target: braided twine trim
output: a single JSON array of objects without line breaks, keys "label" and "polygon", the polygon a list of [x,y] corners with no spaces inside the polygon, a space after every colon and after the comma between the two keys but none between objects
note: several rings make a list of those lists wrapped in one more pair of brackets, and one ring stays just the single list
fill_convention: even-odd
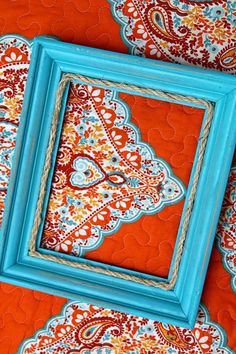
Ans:
[{"label": "braided twine trim", "polygon": [[[29,255],[52,261],[84,270],[93,271],[107,275],[159,288],[166,290],[170,290],[174,287],[176,282],[181,259],[194,201],[206,146],[214,111],[212,104],[205,100],[183,95],[169,93],[154,89],[140,87],[135,85],[127,84],[92,78],[68,73],[63,75],[58,87],[51,129],[45,162],[37,205],[34,223],[32,231],[32,236],[29,245]],[[73,80],[78,80],[85,84],[90,85],[110,87],[123,90],[127,89],[140,94],[147,94],[155,97],[159,97],[173,101],[182,101],[200,105],[206,108],[207,112],[201,137],[199,138],[200,144],[196,169],[187,205],[177,248],[176,255],[171,278],[169,282],[154,280],[107,269],[101,267],[78,262],[71,261],[51,255],[46,255],[36,251],[36,240],[39,228],[42,221],[41,216],[48,177],[51,166],[51,158],[54,146],[58,123],[62,102],[62,98],[67,84]]]}]

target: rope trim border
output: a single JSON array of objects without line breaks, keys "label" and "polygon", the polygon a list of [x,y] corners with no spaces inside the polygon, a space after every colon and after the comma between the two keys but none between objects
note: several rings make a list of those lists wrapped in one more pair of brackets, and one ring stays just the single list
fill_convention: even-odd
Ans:
[{"label": "rope trim border", "polygon": [[[107,275],[158,288],[165,290],[169,290],[173,289],[176,283],[185,241],[193,207],[198,183],[203,161],[204,154],[213,117],[214,109],[213,104],[208,101],[190,96],[186,96],[178,94],[174,94],[159,90],[141,87],[136,85],[114,82],[106,80],[93,78],[77,74],[66,73],[62,75],[57,91],[49,141],[47,149],[43,173],[41,180],[40,191],[37,204],[33,228],[32,229],[32,236],[29,243],[29,255],[35,257],[47,260],[85,270],[92,271]],[[62,103],[62,98],[67,84],[74,80],[78,80],[85,84],[90,85],[110,87],[118,89],[132,90],[135,93],[147,94],[155,97],[159,97],[173,101],[180,101],[193,103],[203,106],[207,111],[207,115],[202,130],[202,134],[199,138],[200,143],[197,162],[191,190],[189,195],[188,204],[186,208],[181,232],[178,243],[172,275],[169,282],[148,279],[120,272],[102,268],[102,267],[71,261],[51,255],[46,255],[36,251],[36,241],[39,228],[42,221],[41,216],[46,189],[47,181],[51,165],[51,158],[54,146]]]}]

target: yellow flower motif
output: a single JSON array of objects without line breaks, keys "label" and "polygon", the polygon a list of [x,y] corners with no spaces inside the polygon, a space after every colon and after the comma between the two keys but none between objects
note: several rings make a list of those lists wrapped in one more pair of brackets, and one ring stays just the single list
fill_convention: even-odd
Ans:
[{"label": "yellow flower motif", "polygon": [[76,138],[76,134],[71,128],[69,125],[65,125],[63,129],[62,135],[63,133],[64,137],[66,134],[67,138],[67,142],[71,143],[72,144],[73,144]]},{"label": "yellow flower motif", "polygon": [[169,43],[168,43],[165,41],[160,41],[160,46],[163,48],[169,48]]},{"label": "yellow flower motif", "polygon": [[102,131],[101,133],[99,133],[95,134],[95,135],[97,139],[102,138],[104,138],[104,135]]},{"label": "yellow flower motif", "polygon": [[111,147],[107,144],[105,144],[101,146],[101,150],[104,151],[110,151],[111,149]]},{"label": "yellow flower motif", "polygon": [[114,354],[122,354],[124,353],[123,348],[124,341],[126,338],[122,336],[120,337],[113,337],[111,338],[111,342],[113,346],[114,352]]},{"label": "yellow flower motif", "polygon": [[202,9],[201,8],[197,6],[198,7],[194,7],[188,12],[191,14],[198,15],[202,14]]},{"label": "yellow flower motif", "polygon": [[227,39],[228,35],[228,34],[225,29],[226,28],[220,27],[214,29],[214,34],[216,38]]},{"label": "yellow flower motif", "polygon": [[15,119],[20,114],[21,110],[21,103],[19,99],[17,98],[10,98],[5,100],[5,104],[8,108],[8,114],[10,118]]},{"label": "yellow flower motif", "polygon": [[74,220],[79,222],[82,220],[80,219],[84,219],[88,214],[88,211],[84,208],[76,208],[75,206],[75,213],[73,217]]},{"label": "yellow flower motif", "polygon": [[97,133],[100,132],[104,131],[103,130],[103,129],[102,125],[96,124],[95,123],[94,128]]},{"label": "yellow flower motif", "polygon": [[49,209],[55,209],[59,207],[60,207],[60,203],[57,203],[59,202],[55,199],[50,199],[49,204]]},{"label": "yellow flower motif", "polygon": [[105,309],[101,311],[101,315],[103,316],[107,316],[110,315],[111,311],[112,310],[106,309]]},{"label": "yellow flower motif", "polygon": [[202,9],[198,7],[197,7],[190,9],[188,15],[184,17],[182,21],[182,25],[184,25],[188,27],[193,29],[196,28],[197,23],[198,25],[200,15],[202,14]]},{"label": "yellow flower motif", "polygon": [[95,207],[99,206],[99,202],[95,199],[91,199],[90,201],[90,205],[94,206]]},{"label": "yellow flower motif", "polygon": [[149,339],[145,340],[142,340],[142,348],[148,350],[150,350],[158,347],[156,346],[160,344],[157,343],[157,341]]}]

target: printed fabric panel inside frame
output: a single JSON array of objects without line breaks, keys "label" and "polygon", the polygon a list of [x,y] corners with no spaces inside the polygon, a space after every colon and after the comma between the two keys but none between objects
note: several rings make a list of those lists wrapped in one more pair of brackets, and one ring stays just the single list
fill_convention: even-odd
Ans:
[{"label": "printed fabric panel inside frame", "polygon": [[169,273],[189,180],[204,114],[204,110],[200,108],[153,98],[122,92],[118,90],[90,85],[73,81],[70,88],[56,162],[40,247],[51,250],[94,261],[148,274],[167,278]]}]

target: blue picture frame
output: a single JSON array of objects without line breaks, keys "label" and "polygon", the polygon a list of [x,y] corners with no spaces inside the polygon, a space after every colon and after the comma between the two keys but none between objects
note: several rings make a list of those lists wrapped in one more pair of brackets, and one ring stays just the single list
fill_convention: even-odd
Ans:
[{"label": "blue picture frame", "polygon": [[[229,75],[211,71],[141,58],[65,43],[53,38],[43,36],[34,38],[33,49],[16,149],[1,232],[0,257],[0,281],[8,282],[72,299],[79,299],[83,301],[188,328],[193,328],[195,322],[220,211],[234,150],[236,137],[236,79]],[[70,266],[68,262],[79,262],[74,257],[58,254],[59,258],[66,260],[67,264],[58,263],[55,259],[48,259],[43,255],[51,255],[51,251],[40,248],[39,241],[36,248],[42,257],[32,256],[29,252],[29,245],[40,189],[55,103],[58,86],[62,77],[66,73],[77,74],[105,80],[154,89],[184,97],[188,96],[209,101],[215,107],[200,173],[194,202],[176,282],[172,289],[164,289],[135,282],[110,275]],[[67,85],[62,100],[58,131],[58,137],[62,125],[69,85]],[[193,182],[198,159],[198,147],[186,197],[187,203]],[[82,260],[85,264],[94,265],[94,261]],[[56,147],[51,159],[56,159]],[[173,269],[173,263],[169,277],[166,282],[171,278]],[[49,195],[50,182],[45,193]],[[53,168],[49,175],[49,181],[53,174]],[[132,94],[133,90],[124,89]],[[125,270],[128,275],[133,271]],[[154,277],[146,275],[148,280]],[[187,211],[185,206],[183,214]]]}]

